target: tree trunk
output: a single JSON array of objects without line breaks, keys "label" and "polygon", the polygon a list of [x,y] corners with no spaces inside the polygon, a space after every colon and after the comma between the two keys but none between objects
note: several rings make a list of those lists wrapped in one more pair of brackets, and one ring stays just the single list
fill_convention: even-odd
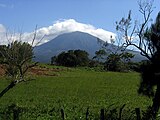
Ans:
[{"label": "tree trunk", "polygon": [[0,98],[12,88],[16,85],[17,81],[15,80],[16,81],[12,81],[4,90],[0,92]]},{"label": "tree trunk", "polygon": [[160,107],[160,85],[157,85],[157,89],[153,100],[152,110],[153,114],[153,117],[155,120]]}]

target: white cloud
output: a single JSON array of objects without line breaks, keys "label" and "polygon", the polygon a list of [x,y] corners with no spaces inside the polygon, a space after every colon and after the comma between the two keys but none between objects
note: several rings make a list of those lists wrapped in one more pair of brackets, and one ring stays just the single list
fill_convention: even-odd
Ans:
[{"label": "white cloud", "polygon": [[0,25],[0,44],[4,44],[2,43],[6,44],[6,37],[5,39],[6,33],[5,35],[6,31],[6,29],[1,23]]},{"label": "white cloud", "polygon": [[0,25],[0,34],[3,33],[7,32],[6,31],[6,28],[1,24]]},{"label": "white cloud", "polygon": [[[67,33],[77,31],[85,32],[90,34],[105,41],[110,42],[110,37],[111,35],[114,39],[115,38],[115,34],[111,32],[98,28],[98,29],[93,26],[89,24],[85,24],[81,23],[78,22],[73,19],[69,19],[67,20],[60,20],[53,23],[53,25],[46,27],[39,28],[37,31],[37,36],[35,42],[35,43],[39,41],[42,37],[44,37],[42,41],[41,40],[41,44],[53,39],[59,35],[65,33]],[[23,41],[27,41],[31,43],[32,41],[34,32],[30,33],[24,33],[22,37]],[[1,33],[1,31],[6,32],[5,27],[2,25],[0,25],[0,35]],[[18,34],[16,34],[16,37],[15,35],[14,39],[18,39]],[[0,36],[1,38],[1,35]]]}]

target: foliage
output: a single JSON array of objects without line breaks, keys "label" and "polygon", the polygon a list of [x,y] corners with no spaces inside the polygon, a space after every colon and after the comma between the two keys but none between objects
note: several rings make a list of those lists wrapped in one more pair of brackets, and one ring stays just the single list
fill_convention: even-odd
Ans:
[{"label": "foliage", "polygon": [[142,63],[142,61],[138,62],[128,62],[129,69],[132,71],[139,72],[140,74],[141,68],[140,70]]},{"label": "foliage", "polygon": [[56,65],[56,62],[57,56],[53,56],[52,58],[51,56],[51,63],[52,65]]},{"label": "foliage", "polygon": [[[143,19],[142,23],[140,24],[136,24],[139,22],[135,21],[133,25],[133,21],[131,18],[131,12],[130,10],[127,18],[123,18],[119,21],[121,22],[116,22],[117,26],[116,28],[119,33],[121,34],[121,38],[126,41],[122,44],[126,47],[131,46],[137,47],[136,48],[140,51],[141,55],[145,56],[149,61],[148,64],[142,66],[141,72],[142,78],[140,85],[139,92],[150,97],[152,96],[153,98],[153,104],[151,110],[152,108],[153,117],[156,118],[157,113],[160,107],[160,81],[159,83],[160,74],[159,76],[160,70],[160,62],[159,64],[160,58],[160,11],[158,14],[155,23],[152,23],[150,28],[147,26],[150,25],[150,17],[153,10],[153,1],[149,2],[150,1],[141,1],[143,0],[139,1],[139,10],[142,15]],[[156,91],[154,91],[154,86],[156,86],[157,87]]]},{"label": "foliage", "polygon": [[33,58],[33,54],[32,47],[30,44],[23,42],[23,43],[21,42],[15,41],[13,42],[7,46],[2,49],[1,48],[1,53],[3,56],[3,62],[6,66],[7,74],[13,78],[19,77],[23,77],[25,73],[28,69],[29,65],[30,66],[32,58]]},{"label": "foliage", "polygon": [[89,60],[88,55],[89,55],[86,51],[80,50],[70,50],[67,52],[63,52],[61,53],[57,56],[52,57],[51,60],[51,64],[56,63],[58,65],[60,65],[70,67],[83,66],[87,66],[89,62]]},{"label": "foliage", "polygon": [[105,63],[94,60],[90,60],[89,63],[88,67],[91,69],[95,69],[97,71],[104,71],[104,64]]},{"label": "foliage", "polygon": [[121,69],[121,62],[122,64],[121,59],[119,54],[110,54],[107,58],[106,64],[105,68],[110,71],[120,71]]},{"label": "foliage", "polygon": [[126,47],[132,46],[136,48],[140,51],[141,55],[146,57],[148,60],[152,61],[153,56],[154,56],[156,51],[159,49],[158,40],[156,39],[160,39],[156,36],[159,34],[159,22],[160,12],[157,16],[156,21],[155,23],[151,25],[151,28],[148,28],[148,25],[150,25],[150,21],[151,21],[150,17],[152,12],[153,12],[153,1],[149,2],[150,1],[140,0],[139,3],[139,10],[142,15],[143,19],[142,23],[138,24],[138,20],[133,20],[131,15],[131,11],[129,11],[128,16],[127,18],[123,18],[118,22],[116,22],[116,29],[121,40],[123,45],[123,47],[128,48]]},{"label": "foliage", "polygon": [[106,58],[103,58],[107,55],[106,51],[103,49],[101,49],[95,52],[95,57],[94,55],[93,59],[97,59],[99,62],[101,60],[102,61]]},{"label": "foliage", "polygon": [[2,50],[6,49],[6,46],[4,45],[0,45],[0,64],[3,64],[4,60],[2,52]]},{"label": "foliage", "polygon": [[133,59],[134,55],[130,53],[126,52],[123,52],[119,54],[117,53],[113,53],[109,55],[108,54],[107,61],[105,63],[105,69],[109,70],[110,71],[126,71],[130,70],[130,66],[129,65],[131,64],[128,64],[132,62],[130,61],[132,57]]},{"label": "foliage", "polygon": [[[160,24],[160,12],[157,16],[155,23],[151,25],[150,29],[147,29],[144,35],[144,36],[146,40],[149,44],[148,43],[148,48],[151,54],[151,56],[150,61],[146,64],[142,66],[142,79],[140,83],[139,92],[143,94],[149,96],[147,97],[151,97],[155,98],[153,100],[152,111],[154,115],[153,116],[155,117],[158,111],[160,106],[159,102],[160,94],[159,95],[160,89],[160,84],[159,80],[160,76],[159,74],[160,70],[160,62],[159,64],[160,58]],[[156,85],[157,89],[155,92],[154,88]]]},{"label": "foliage", "polygon": [[[142,71],[141,74],[142,77],[139,88],[138,93],[141,94],[145,95],[149,97],[153,97],[154,96],[154,92],[153,87],[156,83],[156,82],[154,78],[154,68],[152,66],[150,61],[144,61],[141,65],[140,69],[142,69],[139,71]],[[153,81],[150,81],[151,80]]]},{"label": "foliage", "polygon": [[75,50],[74,53],[76,56],[77,61],[76,59],[77,63],[76,61],[77,65],[78,66],[84,66],[88,65],[89,59],[88,57],[89,55],[86,51],[82,50]]},{"label": "foliage", "polygon": [[0,97],[1,97],[12,88],[17,84],[21,82],[26,81],[24,77],[25,77],[25,73],[29,70],[28,69],[36,65],[36,63],[32,63],[33,54],[33,50],[32,46],[28,43],[19,41],[14,41],[7,45],[8,46],[1,47],[0,52],[2,56],[2,60],[5,65],[6,74],[10,77],[11,77],[11,81],[9,85],[0,92]]},{"label": "foliage", "polygon": [[144,34],[144,38],[148,44],[148,48],[150,52],[151,56],[151,61],[154,62],[153,60],[157,58],[153,58],[158,56],[157,54],[159,53],[160,49],[160,42],[159,44],[160,40],[160,12],[159,12],[156,18],[156,20],[154,24],[152,24],[150,28],[147,28]]}]

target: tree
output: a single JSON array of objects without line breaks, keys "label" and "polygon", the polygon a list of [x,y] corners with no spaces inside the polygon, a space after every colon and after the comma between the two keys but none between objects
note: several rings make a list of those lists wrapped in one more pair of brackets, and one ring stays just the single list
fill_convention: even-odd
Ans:
[{"label": "tree", "polygon": [[113,54],[108,55],[107,60],[105,63],[105,68],[107,68],[107,70],[112,71],[121,71],[121,62],[122,64],[121,59],[119,54],[115,54],[111,53]]},{"label": "tree", "polygon": [[51,64],[54,65],[56,64],[56,60],[57,58],[58,57],[55,56],[51,57]]},{"label": "tree", "polygon": [[[150,22],[150,17],[153,10],[153,1],[150,2],[146,1],[139,1],[139,10],[143,17],[143,22],[139,25],[136,19],[133,24],[133,21],[131,17],[131,12],[130,10],[127,18],[123,18],[118,22],[116,22],[117,26],[116,28],[118,32],[122,35],[121,37],[124,42],[123,44],[125,48],[130,47],[128,46],[133,46],[139,50],[141,54],[141,55],[145,56],[148,60],[147,64],[142,65],[141,70],[142,79],[140,83],[139,92],[149,97],[153,96],[153,103],[151,108],[152,112],[152,117],[155,119],[160,106],[160,62],[159,64],[160,58],[160,11],[158,14],[155,23],[152,24],[150,28],[148,26]],[[155,92],[154,93],[153,87],[156,86],[157,88]]]},{"label": "tree", "polygon": [[97,59],[98,61],[103,60],[104,60],[104,58],[107,54],[105,50],[103,49],[101,49],[95,52],[95,57],[94,55],[93,59]]},{"label": "tree", "polygon": [[4,60],[3,55],[1,52],[6,46],[4,45],[0,45],[0,63],[1,65],[3,62],[3,58]]},{"label": "tree", "polygon": [[117,72],[123,71],[127,71],[131,68],[129,68],[129,63],[132,57],[133,59],[134,55],[131,53],[125,52],[121,52],[123,53],[113,53],[109,54],[105,63],[105,68],[107,68],[107,70],[112,71],[119,71]]},{"label": "tree", "polygon": [[87,66],[89,62],[89,58],[88,57],[89,55],[86,51],[82,50],[76,50],[75,49],[74,54],[76,57],[76,64],[79,66]]},{"label": "tree", "polygon": [[70,51],[60,53],[58,56],[55,56],[50,59],[53,61],[58,65],[66,66],[69,67],[84,66],[88,65],[89,61],[88,55],[89,55],[86,51],[80,50],[68,50]]},{"label": "tree", "polygon": [[[32,62],[33,54],[33,48],[32,46],[34,41],[36,37],[36,32],[35,32],[33,40],[31,46],[29,43],[20,41],[13,41],[6,46],[1,46],[0,49],[0,53],[2,60],[2,62],[5,66],[6,73],[10,78],[11,76],[11,82],[4,90],[0,92],[0,97],[1,97],[12,88],[15,86],[16,86],[16,84],[26,81],[25,75],[29,68],[30,68],[36,65],[37,63]],[[20,35],[20,39],[21,41],[21,37]]]},{"label": "tree", "polygon": [[76,56],[75,56],[73,51],[69,51],[67,52],[63,52],[58,55],[58,56],[53,59],[55,59],[55,63],[58,65],[60,65],[70,67],[75,67],[76,65]]},{"label": "tree", "polygon": [[122,63],[122,68],[123,70],[121,71],[127,71],[134,70],[133,67],[134,62],[131,61],[132,57],[133,59],[135,55],[131,53],[127,52],[123,52],[120,54]]},{"label": "tree", "polygon": [[121,58],[123,62],[123,63],[127,63],[131,61],[131,57],[132,58],[135,56],[131,53],[127,52],[124,52],[120,54]]}]

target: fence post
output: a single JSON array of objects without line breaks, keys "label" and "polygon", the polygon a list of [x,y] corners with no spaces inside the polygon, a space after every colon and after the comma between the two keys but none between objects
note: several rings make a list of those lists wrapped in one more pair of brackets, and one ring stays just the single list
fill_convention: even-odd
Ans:
[{"label": "fence post", "polygon": [[105,112],[104,109],[101,109],[100,114],[100,120],[104,120],[105,116],[105,114],[104,116]]},{"label": "fence post", "polygon": [[19,120],[19,111],[17,110],[13,110],[13,120]]},{"label": "fence post", "polygon": [[89,120],[89,108],[88,106],[86,113],[86,120]]},{"label": "fence post", "polygon": [[141,120],[140,109],[141,108],[135,108],[136,116],[137,116],[137,120]]},{"label": "fence post", "polygon": [[122,116],[122,111],[126,104],[125,104],[120,108],[119,115],[119,120],[121,120]]},{"label": "fence post", "polygon": [[64,110],[62,108],[61,110],[61,114],[62,120],[66,119],[65,118]]}]

